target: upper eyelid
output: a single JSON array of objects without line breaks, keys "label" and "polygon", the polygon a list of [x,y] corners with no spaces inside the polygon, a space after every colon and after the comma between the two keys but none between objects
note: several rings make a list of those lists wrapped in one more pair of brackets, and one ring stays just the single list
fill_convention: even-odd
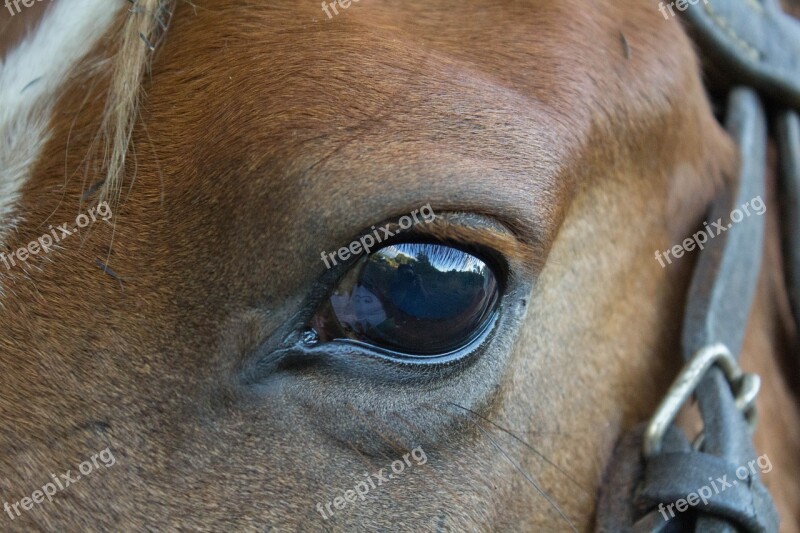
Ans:
[{"label": "upper eyelid", "polygon": [[459,213],[446,213],[432,222],[416,227],[404,234],[419,237],[428,237],[444,243],[448,242],[469,248],[478,247],[493,251],[503,257],[510,263],[533,267],[540,264],[544,255],[541,246],[524,242],[514,233],[504,225],[494,219],[478,215]]},{"label": "upper eyelid", "polygon": [[382,241],[375,249],[382,247],[386,244],[402,240],[404,236],[427,236],[464,245],[476,244],[488,248],[494,248],[493,243],[499,243],[500,252],[526,246],[512,231],[495,219],[486,216],[469,213],[441,211],[436,213],[434,220],[412,225],[409,229],[402,229],[397,221],[398,217],[390,218],[373,225],[359,233],[351,242],[357,241],[360,237],[371,234],[384,228],[388,228],[394,235]]},{"label": "upper eyelid", "polygon": [[[511,269],[524,276],[534,276],[543,266],[545,255],[541,244],[525,242],[504,224],[492,217],[471,213],[438,211],[435,220],[422,224],[417,224],[396,234],[377,245],[367,253],[362,250],[358,253],[325,270],[325,275],[317,281],[328,290],[339,282],[363,258],[385,247],[404,242],[422,239],[463,248],[467,251],[489,252],[478,254],[493,259],[504,270]],[[400,226],[390,219],[372,227],[389,227],[393,232]],[[371,228],[361,232],[349,242],[356,242],[363,236],[373,232]]]}]

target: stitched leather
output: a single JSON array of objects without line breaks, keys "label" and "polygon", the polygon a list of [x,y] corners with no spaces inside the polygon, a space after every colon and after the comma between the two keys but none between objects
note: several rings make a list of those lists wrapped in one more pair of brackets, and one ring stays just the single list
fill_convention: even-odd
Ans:
[{"label": "stitched leather", "polygon": [[690,5],[683,14],[695,31],[694,35],[703,50],[732,74],[734,84],[749,85],[787,107],[800,108],[800,23],[782,11],[779,0],[697,0],[696,5]]}]

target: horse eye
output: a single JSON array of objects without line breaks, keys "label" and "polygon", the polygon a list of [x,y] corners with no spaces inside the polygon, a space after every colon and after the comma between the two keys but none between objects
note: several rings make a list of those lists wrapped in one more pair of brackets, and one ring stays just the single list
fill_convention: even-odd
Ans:
[{"label": "horse eye", "polygon": [[447,245],[426,243],[402,243],[384,247],[360,259],[343,278],[312,319],[310,325],[321,342],[336,340],[356,341],[409,356],[428,356],[441,355],[463,348],[487,329],[493,318],[499,299],[500,291],[496,274],[488,264],[469,253]]}]

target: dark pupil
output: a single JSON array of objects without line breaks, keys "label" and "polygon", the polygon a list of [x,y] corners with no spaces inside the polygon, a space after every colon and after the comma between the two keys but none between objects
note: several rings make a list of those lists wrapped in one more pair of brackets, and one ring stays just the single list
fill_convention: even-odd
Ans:
[{"label": "dark pupil", "polygon": [[386,247],[361,260],[356,269],[345,278],[311,323],[322,341],[343,338],[357,340],[404,353],[423,355],[443,354],[461,348],[482,332],[490,319],[500,295],[495,274],[484,262],[468,253],[445,245],[421,243],[405,243]]}]

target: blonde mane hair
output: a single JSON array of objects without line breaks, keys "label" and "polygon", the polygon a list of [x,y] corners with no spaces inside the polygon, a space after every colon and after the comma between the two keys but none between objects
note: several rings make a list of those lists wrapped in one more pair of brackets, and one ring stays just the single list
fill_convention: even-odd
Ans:
[{"label": "blonde mane hair", "polygon": [[122,27],[120,43],[116,54],[112,59],[111,77],[100,132],[103,145],[103,159],[105,174],[102,186],[99,192],[100,200],[110,200],[117,204],[121,190],[121,184],[124,176],[126,159],[134,126],[138,117],[139,108],[143,95],[143,81],[150,68],[152,56],[167,30],[175,7],[175,0],[128,0],[132,3]]}]

